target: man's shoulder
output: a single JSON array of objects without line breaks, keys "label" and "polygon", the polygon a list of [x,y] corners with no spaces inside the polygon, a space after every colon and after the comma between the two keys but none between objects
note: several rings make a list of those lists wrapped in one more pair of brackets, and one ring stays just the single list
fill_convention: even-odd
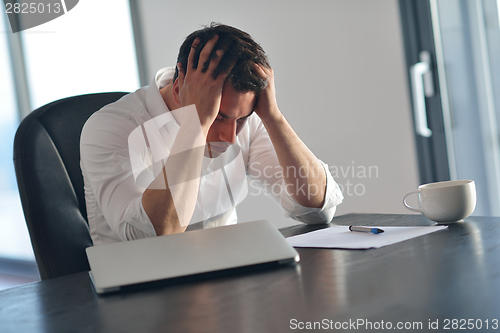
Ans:
[{"label": "man's shoulder", "polygon": [[[99,137],[104,133],[113,133],[113,136],[121,136],[128,137],[129,133],[139,125],[138,121],[147,115],[145,104],[145,88],[140,88],[135,92],[125,95],[118,100],[105,106],[93,114],[86,122],[82,130],[81,140],[88,140],[92,141]],[[95,135],[99,132],[101,135]]]},{"label": "man's shoulder", "polygon": [[251,140],[258,136],[263,135],[267,135],[267,131],[264,126],[259,116],[254,112],[248,119],[247,123],[249,136],[250,140]]},{"label": "man's shoulder", "polygon": [[249,149],[251,145],[257,141],[260,141],[260,139],[268,136],[267,132],[260,118],[257,114],[253,113],[252,115],[248,117],[247,121],[244,128],[241,133],[237,137],[237,141],[239,145],[242,149]]},{"label": "man's shoulder", "polygon": [[247,124],[250,130],[253,132],[264,127],[262,122],[259,116],[254,112],[248,117]]},{"label": "man's shoulder", "polygon": [[129,116],[131,112],[136,112],[141,110],[145,110],[146,103],[145,99],[147,87],[142,87],[134,92],[125,95],[116,101],[109,104],[103,107],[98,111],[91,116],[94,117],[104,117],[108,115],[119,116]]},{"label": "man's shoulder", "polygon": [[120,119],[126,120],[130,119],[133,113],[143,113],[146,109],[146,105],[145,96],[147,87],[142,87],[134,92],[125,95],[116,101],[106,105],[96,112],[88,119],[87,123],[95,123],[102,122],[106,123],[109,121],[115,121]]}]

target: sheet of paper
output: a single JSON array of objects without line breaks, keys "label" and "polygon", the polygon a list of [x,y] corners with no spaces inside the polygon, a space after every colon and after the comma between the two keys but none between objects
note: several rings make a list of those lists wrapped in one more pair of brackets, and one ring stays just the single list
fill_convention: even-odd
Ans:
[{"label": "sheet of paper", "polygon": [[330,248],[345,249],[361,249],[378,248],[400,242],[447,228],[447,226],[421,226],[411,227],[405,226],[401,227],[373,226],[369,228],[379,228],[384,230],[384,233],[377,234],[361,232],[349,231],[349,226],[332,226],[332,227],[319,230],[300,235],[290,237],[286,240],[294,247]]}]

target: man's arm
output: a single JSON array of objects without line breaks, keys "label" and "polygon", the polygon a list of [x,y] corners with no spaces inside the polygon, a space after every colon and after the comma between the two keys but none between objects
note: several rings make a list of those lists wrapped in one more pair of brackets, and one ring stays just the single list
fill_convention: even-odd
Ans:
[{"label": "man's arm", "polygon": [[142,204],[155,229],[157,235],[162,235],[181,232],[185,231],[195,208],[199,185],[199,178],[204,152],[204,148],[208,132],[219,111],[222,95],[222,89],[228,73],[222,72],[214,79],[213,74],[223,53],[222,49],[217,51],[217,57],[211,60],[207,70],[203,72],[203,64],[208,61],[211,53],[218,39],[217,35],[205,44],[198,59],[199,67],[194,62],[194,51],[200,43],[199,39],[194,40],[189,56],[187,69],[179,68],[179,77],[174,84],[172,90],[175,102],[182,107],[196,105],[196,112],[183,112],[183,116],[179,120],[180,128],[172,148],[171,153],[162,171],[145,191],[142,197]]},{"label": "man's arm", "polygon": [[[255,65],[255,69],[261,77],[266,78],[268,82],[268,86],[259,95],[255,111],[262,121],[268,133],[278,158],[279,163],[282,169],[285,183],[285,189],[298,204],[306,207],[317,208],[321,208],[325,200],[326,184],[326,178],[325,171],[321,163],[300,139],[289,124],[279,109],[276,101],[273,69],[258,65]],[[302,188],[308,189],[305,191],[298,190]],[[292,170],[296,172],[289,172]]]}]

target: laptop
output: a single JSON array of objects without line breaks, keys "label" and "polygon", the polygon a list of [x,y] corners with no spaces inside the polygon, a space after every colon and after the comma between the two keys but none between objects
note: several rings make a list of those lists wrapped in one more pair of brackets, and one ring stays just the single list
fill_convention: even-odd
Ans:
[{"label": "laptop", "polygon": [[86,249],[87,256],[91,269],[89,273],[96,292],[100,294],[130,289],[134,287],[154,285],[158,282],[162,283],[188,280],[194,277],[200,278],[221,273],[226,273],[240,269],[249,270],[270,266],[276,266],[298,262],[300,258],[296,250],[290,245],[276,228],[268,220],[260,220],[213,228],[189,231],[183,233],[90,247]]}]

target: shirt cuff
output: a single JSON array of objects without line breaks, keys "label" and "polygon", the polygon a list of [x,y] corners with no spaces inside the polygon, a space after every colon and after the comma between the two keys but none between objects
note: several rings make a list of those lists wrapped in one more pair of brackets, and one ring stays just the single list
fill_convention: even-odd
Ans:
[{"label": "shirt cuff", "polygon": [[285,216],[309,224],[314,224],[329,223],[333,218],[336,210],[336,206],[342,202],[344,197],[338,185],[333,178],[330,172],[327,164],[319,160],[325,170],[326,178],[326,187],[324,205],[320,208],[305,207],[297,203],[285,190],[281,191],[281,205],[284,211]]}]

